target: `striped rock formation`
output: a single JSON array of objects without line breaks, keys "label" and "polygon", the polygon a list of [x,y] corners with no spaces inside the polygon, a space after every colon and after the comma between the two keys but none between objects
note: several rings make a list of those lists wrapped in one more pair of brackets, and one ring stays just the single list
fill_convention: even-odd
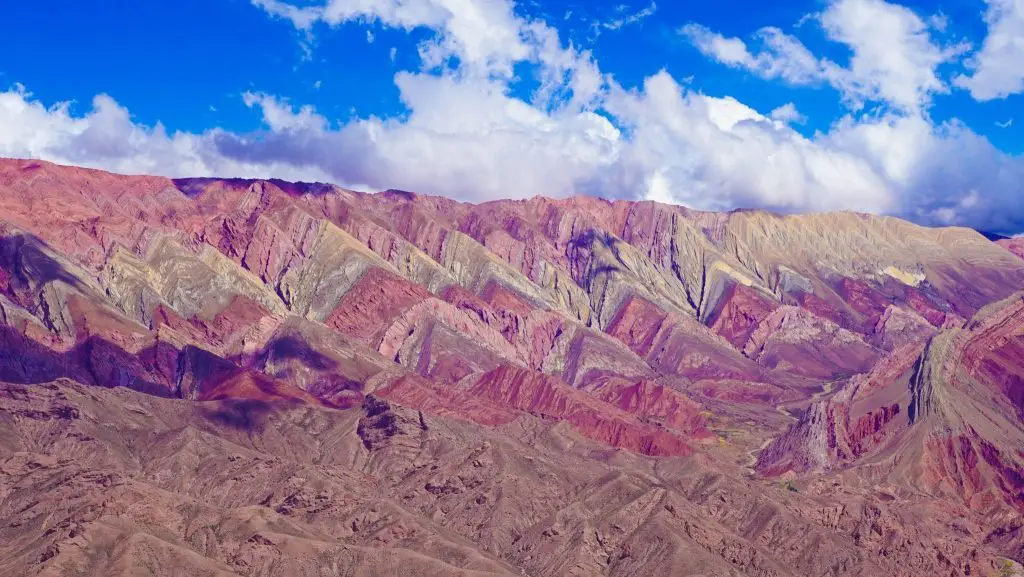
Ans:
[{"label": "striped rock formation", "polygon": [[435,575],[855,575],[988,574],[1024,557],[1024,260],[972,230],[924,228],[898,219],[850,213],[785,216],[756,211],[705,213],[669,205],[578,197],[469,204],[402,191],[365,194],[328,185],[252,180],[138,178],[26,160],[0,160],[0,421],[0,519],[0,574],[392,575],[399,571]]}]

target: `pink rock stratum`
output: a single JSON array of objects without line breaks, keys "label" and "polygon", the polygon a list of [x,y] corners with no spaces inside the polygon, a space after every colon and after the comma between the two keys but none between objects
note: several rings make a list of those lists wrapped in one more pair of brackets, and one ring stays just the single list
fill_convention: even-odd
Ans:
[{"label": "pink rock stratum", "polygon": [[399,191],[368,195],[325,185],[266,181],[132,177],[20,159],[0,164],[0,576],[241,575],[631,576],[636,575],[1000,575],[1024,558],[1024,254],[1017,239],[994,244],[972,230],[923,228],[898,219],[850,213],[784,216],[761,212],[706,213],[650,202],[537,198],[475,205]]}]

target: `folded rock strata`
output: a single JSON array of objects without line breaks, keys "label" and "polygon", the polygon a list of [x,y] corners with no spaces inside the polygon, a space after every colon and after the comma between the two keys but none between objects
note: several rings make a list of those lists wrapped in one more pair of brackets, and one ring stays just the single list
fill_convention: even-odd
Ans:
[{"label": "folded rock strata", "polygon": [[999,570],[1024,554],[1024,264],[1016,240],[993,243],[971,229],[925,228],[897,219],[850,213],[782,216],[760,211],[709,213],[650,202],[538,198],[470,204],[403,191],[366,194],[329,185],[263,180],[136,177],[25,160],[0,161],[0,496],[0,575],[389,575],[401,572],[429,575],[979,575]]}]

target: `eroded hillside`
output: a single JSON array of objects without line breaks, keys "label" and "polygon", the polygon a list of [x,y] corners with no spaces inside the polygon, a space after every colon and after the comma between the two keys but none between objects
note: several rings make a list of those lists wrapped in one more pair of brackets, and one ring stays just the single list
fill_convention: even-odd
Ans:
[{"label": "eroded hillside", "polygon": [[399,571],[420,575],[989,575],[1024,554],[1024,260],[969,229],[926,229],[901,220],[853,213],[783,216],[761,212],[705,213],[649,202],[537,198],[472,205],[399,191],[368,195],[331,186],[266,181],[129,177],[32,161],[0,161],[0,321],[0,488],[0,573],[62,575],[392,575]]}]

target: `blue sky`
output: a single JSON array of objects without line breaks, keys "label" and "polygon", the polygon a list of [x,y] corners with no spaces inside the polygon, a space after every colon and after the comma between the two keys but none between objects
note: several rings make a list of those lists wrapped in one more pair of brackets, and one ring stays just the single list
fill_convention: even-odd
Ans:
[{"label": "blue sky", "polygon": [[895,3],[877,0],[679,2],[456,0],[196,0],[151,2],[52,0],[44,11],[37,3],[12,3],[0,24],[0,155],[34,157],[119,171],[178,175],[211,174],[323,180],[365,189],[399,187],[478,201],[492,198],[582,194],[659,200],[718,210],[754,205],[787,212],[848,209],[895,214],[929,224],[960,224],[1009,233],[1024,231],[1024,45],[1024,7],[1012,0]]}]

